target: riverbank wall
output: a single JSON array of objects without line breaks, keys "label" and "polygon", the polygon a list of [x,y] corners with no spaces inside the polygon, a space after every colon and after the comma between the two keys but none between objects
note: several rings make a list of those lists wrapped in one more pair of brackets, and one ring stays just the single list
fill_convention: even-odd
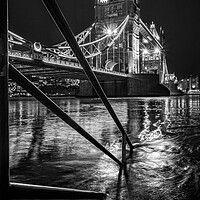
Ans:
[{"label": "riverbank wall", "polygon": [[[136,74],[121,80],[101,80],[100,83],[104,91],[108,97],[136,97],[140,96],[144,97],[147,96],[147,97],[152,96],[169,96],[170,92],[168,88],[167,88],[163,85],[159,84],[159,76],[156,74]],[[82,80],[80,83],[79,90],[76,94],[77,97],[98,97],[97,93],[88,80]]]}]

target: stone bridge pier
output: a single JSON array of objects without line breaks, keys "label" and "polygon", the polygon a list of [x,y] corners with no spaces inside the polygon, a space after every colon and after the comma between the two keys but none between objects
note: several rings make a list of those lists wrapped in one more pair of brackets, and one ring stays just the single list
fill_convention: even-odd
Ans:
[{"label": "stone bridge pier", "polygon": [[[159,75],[155,74],[135,74],[130,77],[120,80],[104,80],[100,81],[100,83],[104,91],[108,97],[136,97],[143,96],[169,96],[170,92],[164,85],[160,84],[159,83]],[[95,91],[92,86],[88,80],[81,80],[79,90],[76,94],[77,97],[98,97]]]}]

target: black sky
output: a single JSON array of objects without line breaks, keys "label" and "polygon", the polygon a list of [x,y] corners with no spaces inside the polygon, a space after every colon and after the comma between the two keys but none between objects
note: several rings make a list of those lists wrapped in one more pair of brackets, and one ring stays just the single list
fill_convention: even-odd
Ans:
[{"label": "black sky", "polygon": [[[161,25],[165,31],[166,41],[166,51],[168,68],[170,73],[175,72],[179,79],[191,74],[196,74],[200,73],[199,67],[200,31],[199,27],[200,11],[200,0],[141,0],[141,17],[144,22],[149,24],[154,21],[158,30]],[[31,41],[38,41],[44,44],[54,44],[64,40],[40,0],[8,0],[9,4],[9,29],[19,35]],[[76,34],[88,27],[94,22],[94,0],[57,0],[73,31]]]}]

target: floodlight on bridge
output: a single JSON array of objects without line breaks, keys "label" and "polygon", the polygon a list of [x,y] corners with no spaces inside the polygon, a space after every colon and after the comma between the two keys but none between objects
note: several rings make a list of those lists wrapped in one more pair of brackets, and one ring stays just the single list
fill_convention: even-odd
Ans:
[{"label": "floodlight on bridge", "polygon": [[148,54],[149,53],[148,49],[143,49],[143,54]]},{"label": "floodlight on bridge", "polygon": [[107,35],[111,35],[112,34],[112,30],[108,28],[108,29],[105,30],[105,31]]},{"label": "floodlight on bridge", "polygon": [[154,53],[158,54],[162,52],[161,51],[157,46],[154,50]]},{"label": "floodlight on bridge", "polygon": [[156,46],[153,50],[149,50],[146,48],[142,50],[143,55],[151,54],[155,53],[153,54],[160,54],[161,53],[161,49],[157,47]]},{"label": "floodlight on bridge", "polygon": [[103,33],[109,36],[114,35],[112,34],[116,35],[118,31],[117,28],[117,27],[112,28],[110,27],[105,27],[103,32],[105,32]]}]

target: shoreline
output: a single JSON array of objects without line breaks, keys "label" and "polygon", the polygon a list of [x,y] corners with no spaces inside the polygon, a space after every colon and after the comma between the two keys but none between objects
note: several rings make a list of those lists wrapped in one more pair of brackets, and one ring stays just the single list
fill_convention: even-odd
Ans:
[{"label": "shoreline", "polygon": [[[9,101],[13,101],[28,100],[38,100],[33,96],[24,96],[22,97],[9,97]],[[59,98],[60,99],[65,98],[69,99],[76,98],[75,96],[47,96],[51,99],[58,99]]]}]

